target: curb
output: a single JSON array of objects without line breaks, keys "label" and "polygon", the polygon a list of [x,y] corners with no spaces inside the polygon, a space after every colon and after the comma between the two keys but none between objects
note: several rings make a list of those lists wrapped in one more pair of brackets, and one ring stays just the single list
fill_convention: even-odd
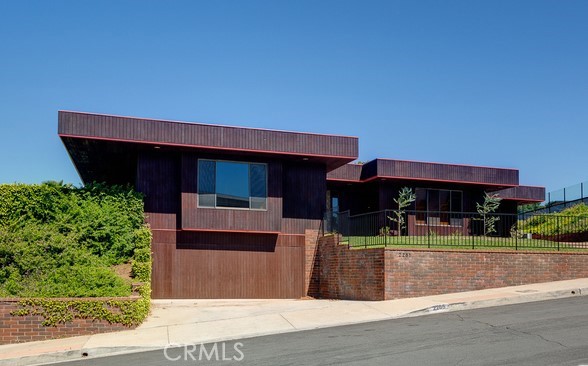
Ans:
[{"label": "curb", "polygon": [[138,347],[108,347],[88,349],[74,350],[64,351],[17,358],[8,359],[4,360],[0,360],[0,366],[27,366],[48,365],[66,362],[84,360],[89,360],[97,358],[135,353],[158,350],[162,347]]},{"label": "curb", "polygon": [[413,311],[405,315],[400,316],[395,318],[419,316],[463,310],[470,310],[497,306],[521,304],[522,303],[543,301],[588,295],[588,288],[579,288],[577,289],[571,289],[552,291],[540,293],[521,293],[521,296],[484,300],[479,300],[468,302],[444,303]]},{"label": "curb", "polygon": [[[492,299],[450,303],[442,303],[409,312],[404,314],[383,319],[352,322],[343,322],[336,325],[320,326],[302,329],[295,329],[284,332],[271,332],[252,334],[237,338],[229,337],[208,340],[204,343],[231,341],[275,334],[279,334],[349,325],[404,318],[430,315],[463,310],[468,310],[498,306],[509,305],[574,297],[584,296],[588,295],[588,287],[580,288],[534,293],[521,292],[519,296]],[[161,350],[165,347],[153,347],[127,346],[125,347],[114,347],[84,348],[77,350],[64,351],[10,359],[0,360],[0,366],[29,366],[51,364],[79,360],[90,360],[96,358],[151,351]]]}]

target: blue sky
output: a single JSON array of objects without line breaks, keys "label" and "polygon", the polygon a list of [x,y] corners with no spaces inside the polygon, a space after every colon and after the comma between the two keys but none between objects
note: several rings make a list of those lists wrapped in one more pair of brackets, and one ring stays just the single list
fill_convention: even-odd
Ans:
[{"label": "blue sky", "polygon": [[588,21],[588,1],[496,1],[49,1],[0,1],[0,182],[37,182],[55,180],[78,183],[79,179],[56,133],[58,109],[358,136],[360,140],[360,161],[381,157],[519,168],[522,184],[545,185],[549,191],[588,179]]}]

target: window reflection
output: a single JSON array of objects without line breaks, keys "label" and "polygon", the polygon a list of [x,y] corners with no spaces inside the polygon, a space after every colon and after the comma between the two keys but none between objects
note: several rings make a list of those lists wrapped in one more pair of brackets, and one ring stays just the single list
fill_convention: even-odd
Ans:
[{"label": "window reflection", "polygon": [[198,161],[198,203],[199,207],[211,207],[238,208],[260,210],[267,209],[267,164],[222,161],[206,160],[202,159]]},{"label": "window reflection", "polygon": [[216,207],[226,207],[249,208],[249,164],[244,163],[224,162],[216,162],[216,196]]}]

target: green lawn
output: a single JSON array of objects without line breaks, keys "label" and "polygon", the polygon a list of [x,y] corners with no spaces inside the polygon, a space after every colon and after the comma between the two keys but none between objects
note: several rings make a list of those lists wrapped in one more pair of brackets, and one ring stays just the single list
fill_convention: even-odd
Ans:
[{"label": "green lawn", "polygon": [[[532,239],[497,238],[478,236],[409,236],[394,237],[386,236],[373,236],[367,237],[359,236],[345,237],[342,237],[341,244],[349,245],[353,248],[380,248],[384,247],[398,249],[430,248],[443,249],[469,249],[498,250],[530,250],[549,251],[558,250],[558,243],[553,241]],[[588,251],[588,243],[559,243],[559,250],[564,251]]]}]

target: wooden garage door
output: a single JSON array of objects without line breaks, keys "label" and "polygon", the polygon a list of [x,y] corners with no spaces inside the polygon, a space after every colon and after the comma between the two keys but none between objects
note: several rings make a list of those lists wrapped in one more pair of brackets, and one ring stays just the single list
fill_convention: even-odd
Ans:
[{"label": "wooden garage door", "polygon": [[155,232],[152,246],[153,254],[152,298],[298,298],[303,296],[304,263],[303,261],[304,237],[254,234],[222,233]]}]

